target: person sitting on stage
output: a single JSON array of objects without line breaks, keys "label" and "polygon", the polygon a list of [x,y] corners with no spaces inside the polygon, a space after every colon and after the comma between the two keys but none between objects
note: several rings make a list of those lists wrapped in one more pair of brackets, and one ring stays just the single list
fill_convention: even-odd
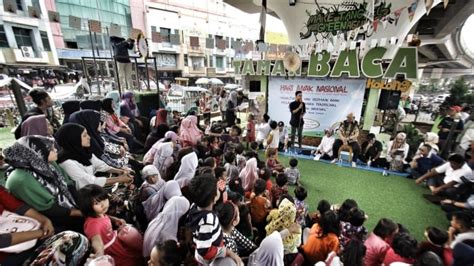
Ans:
[{"label": "person sitting on stage", "polygon": [[335,141],[334,133],[332,129],[325,129],[325,134],[316,150],[312,151],[315,156],[314,160],[321,160],[319,159],[327,160],[331,160],[333,157],[333,148]]},{"label": "person sitting on stage", "polygon": [[390,170],[402,172],[404,167],[405,161],[408,155],[409,149],[409,145],[406,141],[407,134],[400,132],[396,136],[393,140],[388,143],[387,150],[387,158],[386,156],[387,161],[390,165]]},{"label": "person sitting on stage", "polygon": [[371,133],[367,135],[367,140],[362,144],[361,153],[359,156],[359,158],[362,162],[367,163],[368,166],[377,167],[383,167],[384,163],[380,157],[383,147],[381,142],[377,140],[375,134]]},{"label": "person sitting on stage", "polygon": [[417,178],[427,173],[433,168],[438,166],[444,163],[444,160],[435,153],[431,153],[432,148],[429,144],[425,144],[419,148],[419,154],[414,157],[410,164],[410,168],[406,169],[412,178]]},{"label": "person sitting on stage", "polygon": [[333,151],[334,159],[331,163],[336,163],[339,156],[339,150],[343,145],[347,147],[347,145],[352,147],[352,167],[356,167],[356,163],[360,149],[358,142],[359,131],[358,124],[353,113],[349,113],[346,120],[341,123],[338,131],[339,139],[336,140],[333,146]]}]

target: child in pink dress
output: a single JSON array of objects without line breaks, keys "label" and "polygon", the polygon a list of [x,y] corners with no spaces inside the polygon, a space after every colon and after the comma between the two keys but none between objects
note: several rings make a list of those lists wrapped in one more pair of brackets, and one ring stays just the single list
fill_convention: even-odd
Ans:
[{"label": "child in pink dress", "polygon": [[[114,260],[117,266],[122,265],[126,266],[131,265],[143,265],[143,260],[141,250],[142,246],[138,245],[131,247],[125,244],[120,238],[119,233],[112,228],[112,224],[120,228],[126,226],[125,220],[110,216],[106,214],[108,210],[109,206],[108,194],[103,188],[97,185],[92,184],[84,187],[79,191],[80,198],[79,207],[82,213],[86,219],[84,225],[84,233],[90,241],[96,257],[103,255],[110,255]],[[138,241],[142,236],[136,236]]]}]

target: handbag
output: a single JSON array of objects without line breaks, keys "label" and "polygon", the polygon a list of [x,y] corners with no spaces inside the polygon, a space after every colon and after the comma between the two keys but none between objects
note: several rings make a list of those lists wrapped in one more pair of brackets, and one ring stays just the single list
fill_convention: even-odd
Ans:
[{"label": "handbag", "polygon": [[[26,232],[36,230],[40,228],[40,223],[33,219],[25,216],[21,216],[11,212],[4,210],[0,217],[0,234],[9,234],[19,232]],[[29,241],[3,248],[0,248],[0,252],[11,253],[19,253],[32,248],[36,245],[37,240],[35,239]]]}]

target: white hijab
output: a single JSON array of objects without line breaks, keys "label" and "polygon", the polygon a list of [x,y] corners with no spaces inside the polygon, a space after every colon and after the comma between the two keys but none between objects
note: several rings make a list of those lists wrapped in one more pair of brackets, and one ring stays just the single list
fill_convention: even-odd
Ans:
[{"label": "white hijab", "polygon": [[161,213],[149,223],[148,227],[144,235],[143,252],[143,257],[149,257],[152,250],[154,246],[158,243],[162,243],[168,240],[173,240],[177,241],[177,237],[179,221],[182,216],[188,211],[190,205],[189,201],[185,198],[181,196],[174,196],[167,201]]},{"label": "white hijab", "polygon": [[162,188],[157,192],[151,196],[145,201],[143,203],[145,213],[149,221],[153,220],[161,211],[166,202],[171,198],[175,196],[181,196],[182,194],[179,185],[176,181],[171,180],[166,182]]},{"label": "white hijab", "polygon": [[256,260],[256,265],[265,265],[280,266],[284,266],[284,253],[283,242],[281,236],[279,232],[276,231],[266,237],[261,243],[259,248],[255,251],[256,253],[255,262]]},{"label": "white hijab", "polygon": [[187,186],[190,182],[193,177],[198,166],[198,158],[195,152],[185,155],[181,160],[181,165],[178,172],[177,173],[174,178],[174,180],[178,182],[181,188]]},{"label": "white hijab", "polygon": [[157,146],[153,161],[153,165],[159,170],[160,174],[164,176],[165,174],[166,166],[170,166],[169,160],[172,159],[171,157],[174,151],[173,144],[172,142],[166,142],[164,143],[160,143]]}]

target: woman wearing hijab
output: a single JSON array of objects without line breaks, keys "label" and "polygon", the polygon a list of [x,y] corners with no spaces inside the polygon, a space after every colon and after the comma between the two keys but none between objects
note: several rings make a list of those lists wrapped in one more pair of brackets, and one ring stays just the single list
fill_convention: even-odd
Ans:
[{"label": "woman wearing hijab", "polygon": [[21,136],[39,135],[42,136],[51,137],[53,134],[53,128],[50,123],[47,119],[45,115],[34,115],[36,116],[31,116],[26,119],[21,125]]},{"label": "woman wearing hijab", "polygon": [[181,190],[178,183],[174,180],[170,180],[165,183],[158,192],[149,197],[146,201],[142,202],[147,219],[150,221],[157,217],[157,216],[161,211],[168,200],[175,196],[182,196]]},{"label": "woman wearing hijab", "polygon": [[200,141],[203,134],[201,130],[200,131],[197,125],[197,117],[193,115],[191,115],[184,118],[181,122],[180,132],[180,136],[181,144],[185,147],[192,147],[196,146],[199,141]]},{"label": "woman wearing hijab", "polygon": [[135,96],[133,92],[127,90],[122,96],[122,100],[120,106],[120,114],[122,118],[124,117],[129,120],[126,122],[132,130],[135,137],[141,140],[146,138],[141,134],[148,132],[146,127],[148,122],[145,123],[143,118],[141,118],[138,107],[135,101]]},{"label": "woman wearing hijab", "polygon": [[104,119],[99,112],[92,110],[83,110],[70,115],[70,122],[78,124],[86,128],[87,132],[91,139],[91,150],[96,157],[99,158],[107,164],[113,167],[118,168],[123,168],[128,162],[128,158],[123,147],[117,144],[111,142],[107,140],[104,136],[102,129],[104,124],[103,119]]},{"label": "woman wearing hijab", "polygon": [[72,101],[67,101],[62,104],[62,107],[64,114],[63,124],[69,122],[69,116],[73,113],[80,110],[80,102],[76,100],[70,100]]},{"label": "woman wearing hijab", "polygon": [[172,131],[169,131],[165,133],[163,138],[159,139],[147,152],[144,156],[143,159],[143,163],[146,164],[152,164],[159,145],[166,142],[173,142],[175,145],[175,149],[178,139],[178,137],[176,133]]},{"label": "woman wearing hijab", "polygon": [[[89,184],[95,184],[100,186],[111,185],[117,183],[128,183],[132,181],[128,171],[111,167],[94,155],[91,149],[91,137],[89,136],[86,128],[78,124],[72,123],[67,123],[60,128],[56,134],[57,141],[61,149],[58,156],[58,163],[64,170],[76,183],[76,189],[79,189]],[[120,175],[116,177],[96,177],[94,174],[98,172],[106,172]]]},{"label": "woman wearing hijab", "polygon": [[257,180],[258,176],[257,162],[256,158],[251,158],[246,162],[245,167],[242,171],[241,171],[239,176],[242,181],[242,185],[245,191],[252,191],[256,180]]},{"label": "woman wearing hijab", "polygon": [[178,241],[178,237],[177,237],[179,225],[179,221],[182,216],[188,211],[190,205],[189,201],[185,198],[181,196],[174,196],[168,200],[164,206],[163,210],[158,215],[158,216],[151,221],[144,235],[143,254],[144,257],[148,257],[150,255],[151,251],[155,245],[163,243],[167,240],[173,240]]},{"label": "woman wearing hijab", "polygon": [[193,177],[194,177],[196,170],[198,166],[198,158],[196,153],[195,152],[191,152],[183,157],[181,160],[181,164],[179,169],[175,176],[174,175],[174,180],[178,182],[181,188],[188,186],[188,185]]},{"label": "woman wearing hijab", "polygon": [[164,124],[168,125],[168,112],[166,109],[162,108],[161,108],[157,111],[155,116],[150,123],[151,127],[156,127],[162,124]]},{"label": "woman wearing hijab", "polygon": [[401,132],[396,135],[395,139],[388,143],[387,151],[387,155],[386,159],[390,164],[390,169],[394,171],[403,171],[403,166],[408,155],[409,150],[410,146],[406,142],[406,133]]},{"label": "woman wearing hijab", "polygon": [[80,102],[80,106],[81,110],[94,110],[100,112],[102,107],[100,106],[102,105],[100,100],[82,100],[84,101]]},{"label": "woman wearing hijab", "polygon": [[[291,202],[285,198],[280,204],[277,209],[272,210],[267,217],[268,224],[265,228],[268,235],[276,231],[280,231],[291,226],[295,222],[296,218],[296,206]],[[294,254],[298,252],[297,248],[301,243],[301,229],[298,233],[294,233],[289,235],[283,239],[284,251],[285,254]]]},{"label": "woman wearing hijab", "polygon": [[67,174],[56,164],[57,155],[53,139],[40,136],[28,136],[21,138],[12,145],[4,150],[5,160],[10,164],[10,168],[7,172],[8,177],[5,186],[13,195],[51,219],[57,227],[64,229],[78,230],[82,232],[82,227],[81,220],[75,219],[67,219],[67,217],[77,217],[82,215],[78,209],[72,192],[75,192],[74,187],[74,182],[70,180]]}]

